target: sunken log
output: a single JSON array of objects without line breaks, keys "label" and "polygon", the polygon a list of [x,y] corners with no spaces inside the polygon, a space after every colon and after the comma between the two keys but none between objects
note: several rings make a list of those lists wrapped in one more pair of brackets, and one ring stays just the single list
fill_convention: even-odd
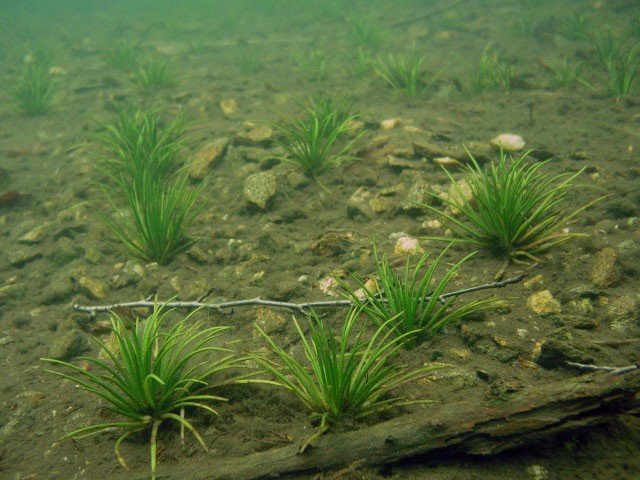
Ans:
[{"label": "sunken log", "polygon": [[241,480],[282,477],[347,468],[351,465],[366,466],[379,466],[391,464],[415,457],[423,459],[461,454],[490,455],[517,447],[538,443],[556,436],[612,421],[619,414],[640,413],[640,372],[636,370],[622,375],[595,373],[556,383],[533,387],[512,395],[509,400],[498,406],[480,406],[462,402],[430,406],[417,412],[366,428],[344,433],[328,433],[316,440],[313,447],[298,455],[296,445],[279,448],[235,458],[217,459],[212,462],[209,472],[203,471],[197,480]]}]

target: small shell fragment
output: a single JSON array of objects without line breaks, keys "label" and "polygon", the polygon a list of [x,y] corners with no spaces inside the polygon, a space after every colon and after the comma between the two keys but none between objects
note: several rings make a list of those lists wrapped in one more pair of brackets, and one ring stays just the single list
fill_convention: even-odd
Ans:
[{"label": "small shell fragment", "polygon": [[510,153],[517,152],[523,149],[526,143],[522,137],[515,134],[505,133],[501,134],[490,140],[490,144],[496,148],[500,148],[506,152]]}]

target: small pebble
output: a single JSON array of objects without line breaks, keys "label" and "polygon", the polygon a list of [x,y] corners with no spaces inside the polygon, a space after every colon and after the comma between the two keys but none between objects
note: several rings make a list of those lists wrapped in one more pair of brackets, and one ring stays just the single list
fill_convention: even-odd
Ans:
[{"label": "small pebble", "polygon": [[515,134],[505,133],[497,136],[490,140],[490,144],[495,147],[500,148],[506,152],[511,153],[517,152],[522,150],[526,143],[522,137]]}]

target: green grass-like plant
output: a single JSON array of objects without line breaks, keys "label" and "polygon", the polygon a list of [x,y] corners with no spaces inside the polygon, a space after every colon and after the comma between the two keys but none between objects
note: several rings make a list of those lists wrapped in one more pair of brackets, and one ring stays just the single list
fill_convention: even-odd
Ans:
[{"label": "green grass-like plant", "polygon": [[640,40],[640,17],[636,15],[632,15],[630,19],[629,18],[629,23],[625,31],[626,32],[626,36]]},{"label": "green grass-like plant", "polygon": [[318,96],[309,98],[309,110],[322,122],[329,120],[329,128],[332,130],[337,130],[344,124],[348,125],[358,118],[354,111],[353,103],[350,97],[346,95],[339,96],[335,96],[324,94]]},{"label": "green grass-like plant", "polygon": [[312,82],[324,80],[326,77],[326,66],[329,56],[321,50],[316,49],[312,49],[304,56],[298,57],[297,62],[298,69],[304,74],[307,80]]},{"label": "green grass-like plant", "polygon": [[595,60],[599,66],[606,67],[612,61],[618,58],[622,52],[625,44],[625,38],[611,32],[611,30],[605,30],[605,32],[597,31],[592,32],[591,37]]},{"label": "green grass-like plant", "polygon": [[[464,178],[471,189],[472,198],[467,198],[461,187],[448,171],[444,169],[457,194],[442,199],[446,205],[460,212],[457,216],[430,205],[423,206],[442,218],[445,226],[451,230],[459,242],[488,250],[510,261],[519,263],[538,262],[537,255],[577,237],[585,235],[564,230],[579,214],[603,198],[588,202],[573,210],[567,207],[567,201],[576,188],[574,180],[584,172],[584,168],[576,172],[556,175],[545,174],[540,171],[548,162],[527,162],[528,152],[516,159],[501,151],[499,162],[493,162],[483,169],[469,152],[471,163],[467,168]],[[450,238],[434,238],[449,242]]]},{"label": "green grass-like plant", "polygon": [[106,57],[107,62],[112,66],[121,70],[134,71],[138,69],[140,65],[141,53],[139,42],[127,41],[118,42],[107,52]]},{"label": "green grass-like plant", "polygon": [[134,73],[133,80],[145,90],[153,90],[170,85],[172,82],[172,77],[168,68],[168,63],[164,60],[152,57],[147,59],[141,63],[139,69]]},{"label": "green grass-like plant", "polygon": [[[151,478],[156,479],[156,461],[157,437],[160,426],[166,422],[176,422],[184,433],[185,428],[193,434],[200,445],[207,451],[206,443],[191,422],[184,417],[184,410],[194,408],[218,414],[207,402],[222,401],[226,399],[202,391],[208,387],[211,379],[219,376],[235,366],[238,361],[230,350],[210,344],[230,327],[220,326],[201,329],[199,322],[193,322],[194,311],[167,330],[162,329],[169,311],[163,306],[156,306],[152,314],[144,321],[137,319],[133,322],[113,314],[112,331],[115,341],[112,347],[96,338],[95,342],[106,356],[107,361],[89,357],[78,357],[90,365],[88,370],[69,362],[49,358],[41,359],[72,371],[68,373],[52,370],[47,371],[72,382],[100,399],[105,409],[125,419],[118,421],[109,421],[82,427],[64,435],[61,439],[78,439],[117,429],[123,432],[115,442],[114,451],[119,463],[127,469],[126,463],[120,453],[120,446],[124,440],[136,433],[150,430],[150,458]],[[212,353],[222,353],[221,357],[214,360],[207,358]]]},{"label": "green grass-like plant", "polygon": [[355,58],[350,68],[353,74],[356,78],[361,79],[367,76],[370,72],[372,68],[373,60],[373,56],[371,52],[367,49],[359,46],[356,52]]},{"label": "green grass-like plant", "polygon": [[140,182],[144,175],[150,175],[155,178],[164,179],[174,170],[176,157],[184,145],[184,136],[187,126],[183,118],[167,119],[162,113],[142,110],[136,107],[131,106],[118,110],[118,116],[115,122],[101,124],[102,130],[93,136],[108,154],[101,161],[102,169],[106,171],[108,175],[117,179],[122,175],[133,183]]},{"label": "green grass-like plant", "polygon": [[[160,264],[167,264],[179,253],[189,248],[196,241],[188,238],[186,233],[205,204],[198,205],[199,196],[207,183],[203,182],[195,187],[189,187],[187,175],[183,174],[170,181],[164,182],[150,174],[143,174],[141,178],[133,182],[122,177],[117,187],[105,187],[105,193],[111,206],[116,211],[116,215],[103,218],[107,226],[130,254],[146,261],[154,261]],[[118,216],[120,209],[113,198],[121,192],[125,194],[126,211]]]},{"label": "green grass-like plant", "polygon": [[351,277],[359,287],[359,292],[350,287],[345,281],[338,279],[346,293],[346,297],[357,306],[379,327],[391,328],[396,335],[407,337],[405,345],[409,347],[415,346],[430,338],[447,325],[487,309],[495,304],[494,298],[470,302],[458,308],[453,308],[454,298],[442,301],[441,296],[461,268],[474,254],[468,255],[447,268],[438,280],[435,274],[441,267],[445,255],[449,248],[444,249],[427,267],[430,253],[423,254],[413,268],[408,257],[403,270],[399,274],[392,268],[386,255],[379,258],[375,244],[373,250],[377,268],[377,278],[373,288],[367,286],[363,280],[352,274]]},{"label": "green grass-like plant", "polygon": [[[332,100],[324,97],[319,100],[311,99],[311,107],[304,108],[303,114],[299,117],[283,123],[263,122],[271,126],[280,134],[281,138],[275,141],[284,151],[287,155],[276,157],[282,161],[294,165],[316,181],[326,190],[318,180],[317,176],[330,167],[355,158],[344,155],[349,151],[356,141],[364,135],[364,131],[356,132],[354,126],[357,115],[350,112],[350,101],[345,97],[339,100]],[[339,144],[346,137],[346,142]]]},{"label": "green grass-like plant", "polygon": [[353,45],[359,48],[365,48],[375,50],[379,48],[385,40],[388,34],[374,21],[367,18],[360,17],[352,19],[349,23],[349,36]]},{"label": "green grass-like plant", "polygon": [[582,85],[593,90],[593,86],[585,79],[585,64],[581,62],[570,63],[566,56],[558,65],[548,64],[544,64],[549,83],[552,88],[564,88],[576,85]]},{"label": "green grass-like plant", "polygon": [[240,71],[244,74],[248,75],[253,74],[262,69],[264,65],[264,62],[262,58],[255,49],[247,48],[241,50],[234,58],[238,66]]},{"label": "green grass-like plant", "polygon": [[580,14],[571,13],[560,18],[559,27],[560,33],[566,38],[572,40],[583,40],[588,38],[591,25],[592,24],[591,20],[588,16]]},{"label": "green grass-like plant", "polygon": [[[183,146],[183,138],[187,124],[180,118],[166,122],[161,114],[129,108],[119,111],[117,122],[103,125],[103,130],[94,136],[108,154],[101,161],[100,168],[110,180],[102,186],[109,203],[117,213],[114,217],[102,217],[115,236],[133,256],[146,260],[166,264],[177,254],[193,244],[193,240],[187,239],[186,232],[205,204],[197,205],[199,196],[205,186],[204,182],[193,188],[189,187],[187,176],[182,173],[174,174],[176,156]],[[119,199],[124,199],[127,211],[122,214],[118,204]]]},{"label": "green grass-like plant", "polygon": [[515,67],[501,60],[496,51],[492,51],[492,44],[488,44],[482,52],[478,66],[469,75],[469,79],[467,85],[467,90],[472,94],[477,95],[488,91],[500,89],[506,92],[510,92],[512,80],[515,76]]},{"label": "green grass-like plant", "polygon": [[432,78],[430,82],[426,83],[423,77],[422,70],[423,58],[414,50],[409,55],[404,56],[389,54],[387,58],[379,57],[372,64],[374,70],[384,81],[387,85],[397,92],[399,92],[409,98],[413,98],[422,95],[435,81],[437,77]]},{"label": "green grass-like plant", "polygon": [[318,431],[304,442],[300,448],[301,453],[316,438],[324,433],[334,424],[345,417],[360,418],[404,404],[417,403],[398,396],[390,395],[394,389],[407,382],[423,377],[442,365],[429,365],[410,371],[392,362],[407,338],[413,334],[395,335],[392,325],[395,319],[391,319],[377,328],[370,337],[366,337],[364,325],[357,325],[361,309],[351,308],[348,313],[337,337],[313,311],[308,318],[309,334],[305,334],[295,317],[294,323],[304,350],[305,361],[299,361],[281,347],[256,324],[256,327],[282,365],[255,354],[254,360],[273,376],[273,380],[263,379],[252,379],[246,381],[271,384],[287,389],[297,396],[311,413],[312,419],[319,421]]},{"label": "green grass-like plant", "polygon": [[21,76],[18,80],[16,85],[11,92],[20,110],[28,115],[39,115],[47,113],[53,104],[57,86],[53,78],[49,73],[48,63],[35,61],[25,65]]},{"label": "green grass-like plant", "polygon": [[606,64],[608,75],[608,92],[612,97],[619,98],[631,94],[635,89],[640,72],[640,42],[631,47],[628,51],[622,52],[615,58],[609,59]]}]

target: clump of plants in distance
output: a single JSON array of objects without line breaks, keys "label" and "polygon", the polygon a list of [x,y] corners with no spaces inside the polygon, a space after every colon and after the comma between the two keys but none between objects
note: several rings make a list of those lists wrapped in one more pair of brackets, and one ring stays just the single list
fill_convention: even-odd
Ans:
[{"label": "clump of plants in distance", "polygon": [[374,71],[383,79],[385,83],[395,91],[401,93],[408,98],[414,98],[423,94],[430,88],[437,79],[438,75],[434,76],[426,83],[422,70],[423,58],[414,48],[407,56],[389,54],[386,58],[380,56],[372,63]]},{"label": "clump of plants in distance", "polygon": [[547,63],[543,64],[547,75],[550,87],[555,88],[564,88],[576,85],[581,85],[593,90],[593,87],[586,78],[587,70],[583,62],[576,62],[572,63],[565,57],[562,61],[556,64]]},{"label": "clump of plants in distance", "polygon": [[608,94],[617,99],[632,94],[636,89],[640,72],[640,42],[629,43],[629,37],[614,34],[609,29],[604,32],[594,32],[591,36],[595,59],[598,66],[606,71],[606,81]]},{"label": "clump of plants in distance", "polygon": [[11,93],[16,102],[19,109],[27,115],[39,115],[47,113],[50,109],[54,102],[55,94],[57,90],[57,84],[49,72],[49,63],[35,59],[24,65],[22,73]]},{"label": "clump of plants in distance", "polygon": [[515,76],[515,67],[502,60],[499,56],[497,52],[493,51],[491,44],[488,44],[482,52],[478,66],[469,75],[469,79],[466,88],[469,93],[476,95],[493,90],[502,90],[508,93],[511,89],[512,80]]},{"label": "clump of plants in distance", "polygon": [[349,35],[351,42],[355,47],[373,50],[377,50],[383,43],[386,40],[387,34],[382,27],[373,20],[363,17],[354,17],[349,22]]},{"label": "clump of plants in distance", "polygon": [[458,321],[470,315],[477,314],[495,305],[496,299],[487,299],[470,302],[458,308],[454,308],[454,298],[443,300],[441,296],[460,269],[474,254],[468,255],[444,270],[440,278],[436,278],[436,273],[441,267],[445,255],[449,248],[444,249],[428,266],[429,253],[423,254],[413,268],[408,257],[404,269],[399,273],[394,271],[386,255],[379,256],[374,243],[373,251],[377,267],[377,277],[374,281],[374,287],[367,286],[366,282],[352,274],[351,277],[357,285],[359,290],[352,289],[344,280],[337,279],[345,291],[348,299],[368,316],[378,328],[383,327],[404,338],[406,347],[415,346],[430,338],[447,325]]},{"label": "clump of plants in distance", "polygon": [[608,92],[613,97],[618,98],[632,94],[636,90],[636,86],[640,75],[640,43],[637,43],[628,49],[623,50],[614,58],[609,59],[606,64],[608,76]]},{"label": "clump of plants in distance", "polygon": [[328,168],[355,158],[345,154],[353,147],[355,142],[363,136],[365,132],[356,130],[357,114],[352,113],[352,103],[348,97],[334,98],[324,96],[317,99],[311,98],[309,107],[304,108],[301,116],[281,123],[263,122],[273,127],[279,134],[276,144],[282,148],[286,155],[277,157],[281,161],[292,164],[317,182],[323,189],[327,190],[318,180],[317,176]]},{"label": "clump of plants in distance", "polygon": [[588,38],[591,24],[591,20],[589,17],[582,14],[571,13],[561,18],[560,17],[559,29],[561,34],[566,38],[570,40],[583,40]]},{"label": "clump of plants in distance", "polygon": [[[571,232],[565,229],[579,214],[603,198],[587,202],[575,209],[568,207],[568,200],[577,187],[573,181],[584,172],[584,168],[576,172],[553,175],[540,172],[549,162],[527,162],[528,152],[516,159],[501,151],[499,160],[482,168],[469,152],[470,163],[463,177],[470,188],[472,196],[465,195],[462,188],[448,171],[444,169],[457,194],[441,198],[434,194],[435,198],[440,199],[449,207],[460,212],[455,215],[435,206],[423,205],[426,209],[438,215],[443,221],[444,225],[452,231],[458,242],[485,249],[505,258],[506,262],[539,262],[538,255],[583,234]],[[433,237],[450,243],[450,238]]]},{"label": "clump of plants in distance", "polygon": [[348,312],[339,332],[336,336],[313,311],[308,317],[309,334],[305,334],[301,326],[294,317],[294,323],[303,347],[305,360],[300,361],[286,351],[258,326],[256,327],[280,362],[275,362],[263,356],[253,355],[253,359],[272,375],[273,379],[251,379],[242,381],[271,384],[284,388],[295,394],[310,412],[312,419],[319,423],[318,431],[301,445],[300,452],[304,451],[316,438],[326,432],[333,425],[346,417],[361,418],[398,406],[420,402],[393,395],[393,390],[403,384],[420,378],[443,366],[432,364],[416,369],[408,369],[393,362],[403,344],[414,332],[395,334],[393,324],[397,319],[393,318],[379,326],[371,336],[366,336],[364,324],[359,323],[360,308],[352,308]]},{"label": "clump of plants in distance", "polygon": [[[208,403],[222,401],[226,399],[204,392],[212,380],[222,384],[230,382],[220,377],[239,363],[232,351],[212,344],[229,327],[219,326],[202,329],[200,323],[193,321],[194,311],[167,330],[163,329],[167,316],[171,311],[157,305],[147,319],[126,320],[113,313],[111,325],[114,342],[111,346],[94,337],[95,342],[108,360],[80,356],[78,360],[87,362],[91,368],[85,369],[73,363],[47,358],[41,360],[63,367],[72,373],[50,370],[46,371],[66,379],[102,401],[104,408],[124,419],[102,422],[78,428],[61,437],[79,439],[116,429],[123,431],[115,443],[114,449],[117,460],[126,469],[126,463],[120,452],[122,442],[137,432],[150,431],[150,458],[151,478],[156,479],[157,436],[160,426],[166,422],[174,422],[180,425],[182,434],[185,428],[190,431],[204,450],[208,449],[203,439],[192,423],[183,415],[186,409],[197,409],[218,414]],[[218,354],[218,358],[211,360],[211,354]]]},{"label": "clump of plants in distance", "polygon": [[297,59],[297,64],[298,68],[305,76],[308,81],[320,81],[326,79],[326,66],[328,58],[326,53],[317,49],[311,49],[306,56],[302,56]]},{"label": "clump of plants in distance", "polygon": [[374,61],[371,51],[363,47],[358,47],[353,62],[350,67],[352,73],[356,78],[361,79],[367,76],[371,70]]},{"label": "clump of plants in distance", "polygon": [[133,78],[136,83],[146,90],[153,90],[170,85],[172,82],[172,76],[168,64],[165,60],[158,58],[152,57],[142,61],[141,60],[138,70],[134,72]]},{"label": "clump of plants in distance", "polygon": [[[120,112],[116,123],[103,125],[103,131],[95,135],[108,154],[102,159],[100,168],[110,180],[102,187],[115,215],[103,218],[107,226],[130,254],[141,259],[166,264],[177,254],[190,247],[193,243],[186,234],[205,204],[198,205],[199,198],[205,186],[204,182],[194,188],[189,185],[187,175],[183,172],[174,173],[176,157],[182,147],[185,124],[182,119],[167,121],[160,114],[142,111],[136,108],[128,108]],[[123,213],[118,206],[122,199],[126,208]]]},{"label": "clump of plants in distance", "polygon": [[141,50],[139,43],[125,40],[116,43],[106,54],[106,59],[110,65],[122,70],[131,71],[135,71],[140,66]]},{"label": "clump of plants in distance", "polygon": [[626,42],[626,38],[613,33],[610,29],[602,31],[595,31],[591,33],[591,39],[594,52],[594,57],[598,65],[605,67],[611,61],[619,57],[623,49]]}]

